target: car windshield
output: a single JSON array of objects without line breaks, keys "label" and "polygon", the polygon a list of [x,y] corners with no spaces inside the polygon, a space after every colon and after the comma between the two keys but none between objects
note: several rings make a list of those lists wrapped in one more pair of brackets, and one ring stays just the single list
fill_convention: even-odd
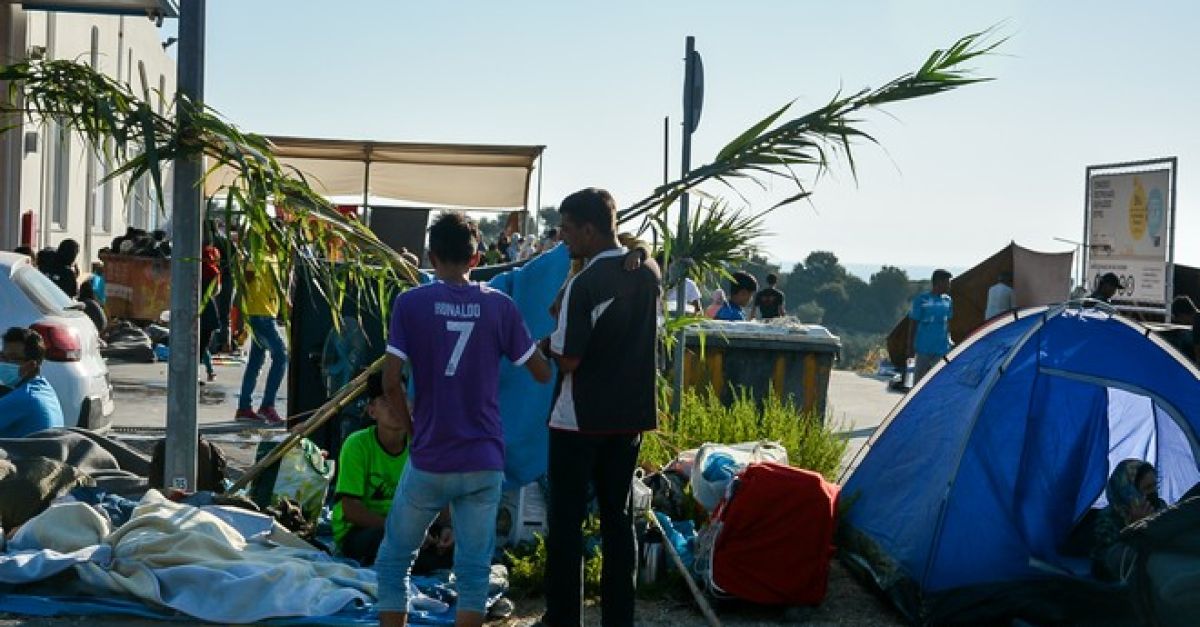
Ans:
[{"label": "car windshield", "polygon": [[13,280],[34,304],[45,314],[56,314],[74,307],[75,302],[47,277],[35,268],[29,265],[24,265],[16,270],[13,275]]}]

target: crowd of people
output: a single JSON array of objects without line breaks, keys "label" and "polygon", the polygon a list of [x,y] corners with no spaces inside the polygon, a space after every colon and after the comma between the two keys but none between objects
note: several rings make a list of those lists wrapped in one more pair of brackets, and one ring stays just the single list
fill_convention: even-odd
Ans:
[{"label": "crowd of people", "polygon": [[481,258],[481,265],[495,265],[527,260],[554,247],[560,242],[559,231],[558,227],[551,227],[542,238],[532,234],[526,235],[518,233],[511,234],[501,233],[494,242],[486,243],[481,239],[477,245]]}]

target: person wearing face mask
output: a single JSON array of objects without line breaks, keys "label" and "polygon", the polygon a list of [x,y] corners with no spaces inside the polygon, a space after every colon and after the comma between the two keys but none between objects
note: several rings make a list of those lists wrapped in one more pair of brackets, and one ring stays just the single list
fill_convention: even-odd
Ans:
[{"label": "person wearing face mask", "polygon": [[43,339],[37,331],[20,327],[11,327],[3,334],[3,349],[0,355],[0,384],[10,390],[0,398],[0,437],[7,438],[23,437],[35,432],[64,425],[63,414],[55,392],[49,382],[39,374],[46,351]]}]

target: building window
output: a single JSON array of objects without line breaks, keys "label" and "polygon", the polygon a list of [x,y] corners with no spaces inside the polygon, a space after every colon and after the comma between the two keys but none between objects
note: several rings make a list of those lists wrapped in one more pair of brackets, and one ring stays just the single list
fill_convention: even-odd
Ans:
[{"label": "building window", "polygon": [[53,144],[51,163],[50,185],[52,186],[51,196],[51,222],[53,227],[59,229],[67,228],[69,213],[70,159],[71,136],[69,128],[59,122],[52,122],[48,134]]},{"label": "building window", "polygon": [[[92,211],[90,228],[107,233],[111,228],[111,182],[105,180],[110,171],[108,159],[105,153],[106,146],[93,146],[94,162],[89,179]],[[90,62],[93,69],[99,72],[101,71],[99,51],[99,27],[93,26],[91,30],[91,41]]]}]

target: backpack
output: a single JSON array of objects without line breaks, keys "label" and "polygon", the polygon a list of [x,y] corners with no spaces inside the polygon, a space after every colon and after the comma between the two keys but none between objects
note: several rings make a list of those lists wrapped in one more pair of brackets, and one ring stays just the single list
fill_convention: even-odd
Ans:
[{"label": "backpack", "polygon": [[751,463],[731,482],[713,514],[712,522],[697,542],[697,568],[712,593],[718,597],[733,597],[754,603],[782,605],[818,605],[826,595],[830,565],[834,551],[833,540],[838,487],[826,481],[820,474],[775,463]]},{"label": "backpack", "polygon": [[[207,440],[203,436],[199,436],[197,447],[197,468],[196,485],[192,487],[194,492],[207,491],[218,493],[225,491],[223,483],[226,477],[227,458],[223,450],[215,444]],[[165,449],[166,438],[158,441],[153,448],[148,479],[150,487],[161,491],[172,486],[164,486]]]}]

